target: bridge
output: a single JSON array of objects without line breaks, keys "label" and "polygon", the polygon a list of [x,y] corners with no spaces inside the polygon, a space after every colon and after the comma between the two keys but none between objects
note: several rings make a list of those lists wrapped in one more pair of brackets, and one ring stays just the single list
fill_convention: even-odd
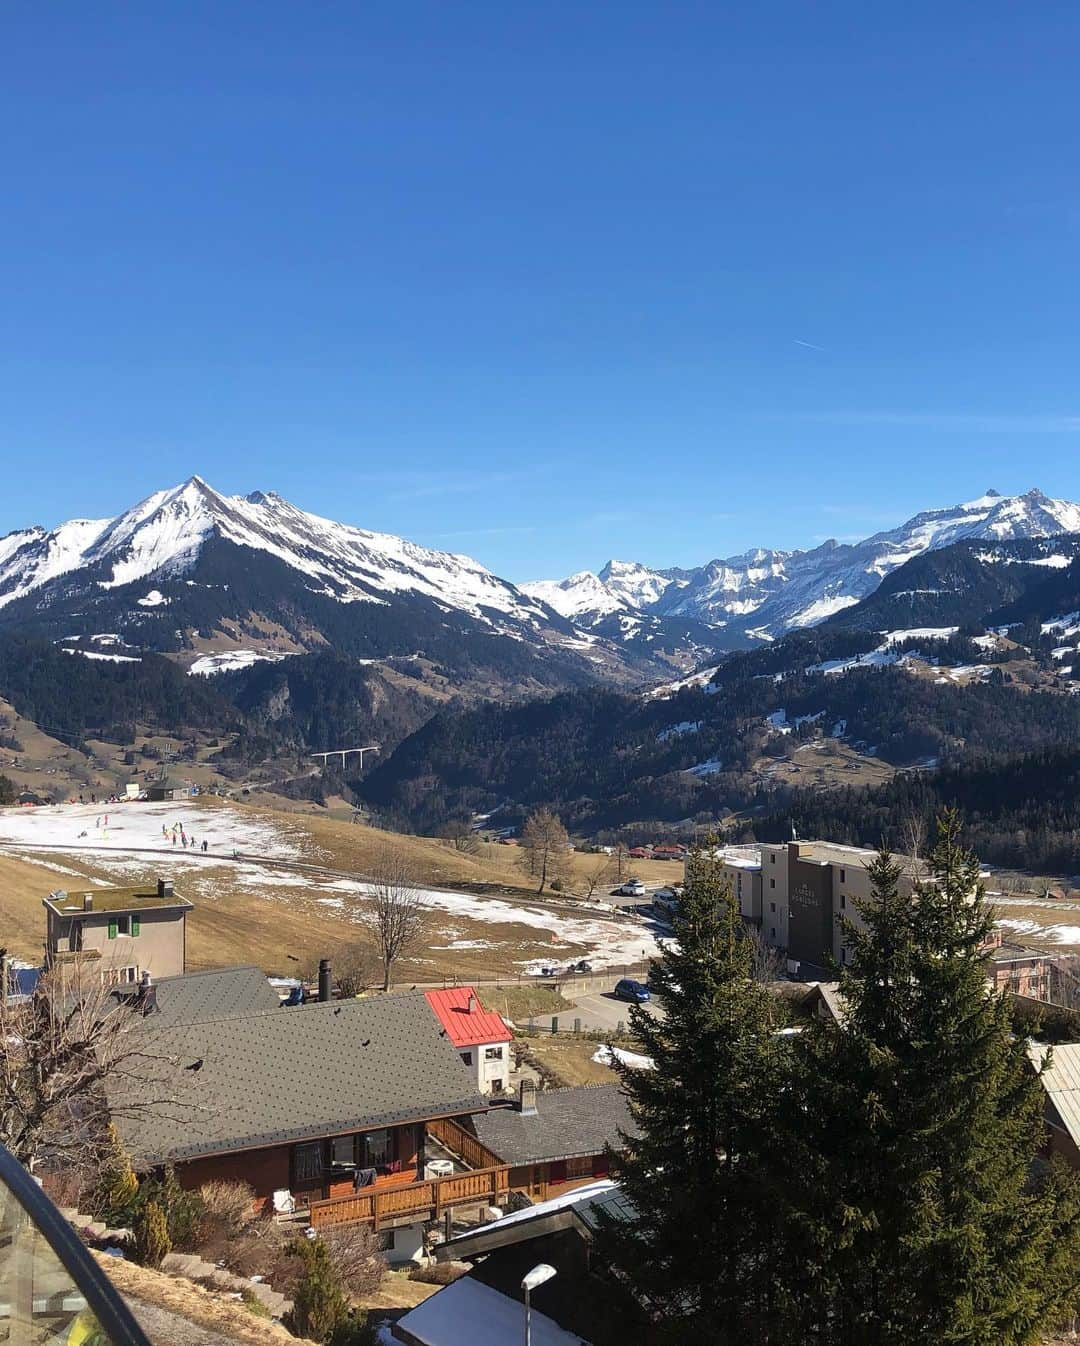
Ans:
[{"label": "bridge", "polygon": [[330,756],[340,756],[343,772],[345,767],[347,755],[360,753],[360,770],[363,771],[364,753],[373,752],[377,753],[380,749],[380,745],[365,745],[367,746],[331,750],[323,752],[314,752],[309,755],[316,759],[321,758],[324,764]]}]

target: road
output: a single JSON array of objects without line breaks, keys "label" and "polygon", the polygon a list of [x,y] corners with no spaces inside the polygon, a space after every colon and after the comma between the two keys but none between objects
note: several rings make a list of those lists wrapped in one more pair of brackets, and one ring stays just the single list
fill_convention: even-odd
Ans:
[{"label": "road", "polygon": [[[576,997],[574,1010],[560,1013],[560,1028],[572,1029],[574,1020],[580,1018],[582,1029],[606,1031],[613,1031],[619,1023],[628,1026],[630,1003],[615,999],[611,994],[591,994]],[[648,1012],[659,1015],[659,1007],[650,1002],[645,1007]]]}]

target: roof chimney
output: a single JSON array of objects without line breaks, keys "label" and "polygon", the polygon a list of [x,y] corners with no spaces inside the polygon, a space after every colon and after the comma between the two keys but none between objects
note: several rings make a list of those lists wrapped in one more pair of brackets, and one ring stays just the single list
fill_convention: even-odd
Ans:
[{"label": "roof chimney", "polygon": [[159,878],[157,882],[157,896],[160,898],[169,898],[173,896],[173,881],[162,878]]},{"label": "roof chimney", "polygon": [[476,995],[471,993],[468,1000],[467,1011],[470,1015],[478,1012],[479,1005]]},{"label": "roof chimney", "polygon": [[331,988],[331,971],[329,958],[322,958],[319,963],[318,982],[318,1002],[323,1003],[328,1002],[332,999]]},{"label": "roof chimney", "polygon": [[537,1116],[536,1097],[536,1086],[533,1080],[526,1078],[520,1081],[519,1088],[519,1111],[522,1116]]},{"label": "roof chimney", "polygon": [[143,971],[141,975],[139,1001],[144,1017],[157,1010],[157,988],[149,971]]},{"label": "roof chimney", "polygon": [[93,893],[87,893],[83,895],[83,910],[88,912],[93,910]]}]

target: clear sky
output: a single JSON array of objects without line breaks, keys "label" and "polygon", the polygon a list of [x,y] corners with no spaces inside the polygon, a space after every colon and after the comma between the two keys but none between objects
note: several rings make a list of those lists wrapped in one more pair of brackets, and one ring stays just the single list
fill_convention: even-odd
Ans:
[{"label": "clear sky", "polygon": [[691,565],[753,545],[793,546],[873,531],[928,505],[1032,487],[1080,499],[1080,179],[1077,174],[1080,12],[1074,3],[932,2],[592,3],[170,0],[10,0],[3,8],[3,199],[0,211],[0,529],[112,513],[197,471],[225,492],[274,489],[308,509],[475,556],[513,580],[599,567],[609,556]]}]

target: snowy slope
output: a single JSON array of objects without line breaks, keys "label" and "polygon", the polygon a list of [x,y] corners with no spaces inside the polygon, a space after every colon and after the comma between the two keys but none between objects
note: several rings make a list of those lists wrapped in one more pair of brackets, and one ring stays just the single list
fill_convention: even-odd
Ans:
[{"label": "snowy slope", "polygon": [[[667,617],[688,617],[724,630],[723,641],[734,643],[771,639],[786,631],[817,624],[870,595],[885,576],[917,556],[972,538],[996,542],[1080,532],[1080,504],[1050,498],[1036,489],[1019,496],[1005,497],[991,491],[976,499],[947,508],[923,511],[897,527],[849,545],[830,540],[809,551],[752,550],[726,559],[716,559],[693,571],[655,571],[631,562],[611,562],[597,577],[588,572],[565,581],[523,586],[582,624],[594,624],[614,609],[596,603],[597,583],[607,601],[620,600],[624,611]],[[634,577],[634,582],[622,588],[618,582],[621,571]]]},{"label": "snowy slope", "polygon": [[211,536],[273,556],[311,579],[313,590],[342,602],[386,603],[392,594],[415,593],[494,625],[500,616],[530,624],[550,617],[535,601],[467,556],[432,551],[398,538],[327,520],[299,509],[273,493],[223,497],[197,476],[182,485],[155,493],[112,521],[74,521],[49,532],[35,528],[0,540],[0,606],[6,605],[59,577],[93,568],[96,586],[108,590],[144,580],[185,575]]}]

